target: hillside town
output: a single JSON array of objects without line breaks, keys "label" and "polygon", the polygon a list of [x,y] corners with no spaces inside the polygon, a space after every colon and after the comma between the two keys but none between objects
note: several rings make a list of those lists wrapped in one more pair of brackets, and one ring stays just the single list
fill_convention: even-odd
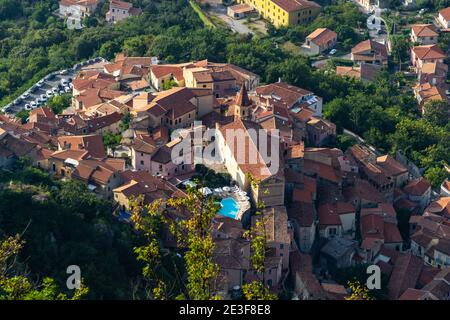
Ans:
[{"label": "hillside town", "polygon": [[[197,60],[169,63],[164,56],[133,56],[121,51],[112,59],[97,59],[74,69],[72,79],[64,78],[64,71],[56,75],[56,89],[35,103],[22,104],[28,114],[23,122],[11,108],[0,114],[0,170],[13,171],[19,161],[25,159],[57,180],[78,180],[97,197],[112,203],[112,216],[125,225],[133,225],[131,202],[141,196],[146,206],[157,201],[186,196],[191,188],[198,189],[206,199],[212,197],[221,205],[213,220],[214,261],[220,269],[220,280],[215,293],[225,299],[234,299],[244,284],[261,279],[273,294],[292,300],[345,300],[351,293],[349,286],[341,282],[344,272],[366,274],[366,266],[375,265],[382,271],[382,299],[397,300],[448,300],[450,296],[450,179],[443,180],[438,188],[432,186],[415,164],[401,153],[383,153],[359,137],[345,149],[337,145],[338,126],[324,115],[324,98],[317,93],[292,84],[282,77],[274,82],[267,82],[258,74],[226,61]],[[409,68],[406,72],[414,79],[408,90],[414,95],[420,115],[424,116],[431,101],[449,102],[448,55],[437,44],[440,33],[450,32],[450,7],[439,11],[434,24],[414,24],[410,26]],[[227,9],[234,19],[241,19],[255,11],[278,27],[311,22],[319,13],[322,6],[312,1],[294,0],[240,1]],[[339,76],[369,83],[374,81],[393,58],[389,42],[381,43],[369,38],[354,45],[347,56],[352,65],[335,65],[333,72]],[[320,27],[307,36],[301,49],[309,56],[328,54],[340,41],[336,30]],[[245,233],[257,224],[258,219],[264,219],[267,244],[263,274],[256,270],[251,259],[254,248]],[[101,1],[61,0],[59,4],[59,14],[79,25],[84,16],[90,15]],[[111,0],[105,19],[111,24],[142,14],[142,10],[125,1]],[[215,143],[219,161],[194,163],[196,145],[203,152],[211,141]],[[69,94],[70,103],[59,114],[46,104],[53,96]],[[179,244],[167,226],[161,238],[164,248],[177,251]],[[271,160],[267,160],[267,141],[252,134],[261,131],[277,141]],[[190,219],[186,212],[174,211],[170,214],[174,220]],[[221,177],[220,184],[211,178],[196,180],[205,170],[213,177]],[[375,5],[372,1],[358,1],[358,5],[370,11]],[[243,141],[244,153],[235,148],[235,140]]]}]

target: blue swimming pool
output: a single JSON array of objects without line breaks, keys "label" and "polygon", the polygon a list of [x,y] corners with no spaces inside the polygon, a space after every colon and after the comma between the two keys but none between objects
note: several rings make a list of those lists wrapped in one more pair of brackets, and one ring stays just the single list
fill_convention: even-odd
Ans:
[{"label": "blue swimming pool", "polygon": [[230,218],[237,219],[237,216],[239,212],[240,207],[236,200],[232,198],[225,198],[221,200],[220,205],[221,203],[221,208],[218,213],[219,214]]}]

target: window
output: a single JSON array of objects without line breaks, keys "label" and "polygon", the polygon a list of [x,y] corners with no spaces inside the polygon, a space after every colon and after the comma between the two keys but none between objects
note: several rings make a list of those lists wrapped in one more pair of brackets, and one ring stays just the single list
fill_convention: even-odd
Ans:
[{"label": "window", "polygon": [[144,161],[142,159],[140,162],[141,165],[144,165]]}]

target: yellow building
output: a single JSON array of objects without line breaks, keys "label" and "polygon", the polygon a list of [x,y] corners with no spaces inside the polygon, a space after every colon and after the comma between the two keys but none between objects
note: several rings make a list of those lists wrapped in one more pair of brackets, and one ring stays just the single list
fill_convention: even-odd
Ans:
[{"label": "yellow building", "polygon": [[271,22],[275,27],[286,26],[291,26],[301,24],[305,24],[313,20],[319,13],[321,9],[320,5],[312,1],[302,0],[238,0],[237,3],[246,3],[254,7],[259,13],[261,17]]}]

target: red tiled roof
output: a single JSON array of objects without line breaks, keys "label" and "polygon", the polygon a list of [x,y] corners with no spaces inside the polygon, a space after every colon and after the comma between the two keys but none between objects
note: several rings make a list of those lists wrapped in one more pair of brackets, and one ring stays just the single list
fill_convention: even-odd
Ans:
[{"label": "red tiled roof", "polygon": [[419,258],[410,254],[404,254],[398,258],[394,266],[394,268],[388,284],[389,293],[389,297],[391,300],[395,300],[399,298],[408,288],[413,288],[415,287],[423,267],[423,261]]},{"label": "red tiled roof", "polygon": [[[268,166],[259,152],[260,144],[263,139],[259,139],[259,135],[251,135],[248,130],[252,129],[257,131],[261,129],[261,126],[253,122],[244,121],[238,117],[235,121],[220,127],[219,129],[227,145],[231,147],[233,144],[233,149],[231,151],[235,159],[241,160],[239,166],[244,173],[250,173],[254,178],[264,180],[279,173],[277,172],[271,172],[275,169]],[[242,132],[244,136],[240,143],[236,143],[236,132]],[[267,150],[271,150],[270,142],[272,138],[268,137],[266,142],[267,144]],[[249,161],[254,159],[257,161]],[[251,162],[257,162],[255,163],[249,163]]]},{"label": "red tiled roof", "polygon": [[129,10],[132,6],[132,4],[124,1],[116,0],[111,0],[110,5],[116,8],[122,9],[125,10]]},{"label": "red tiled roof", "polygon": [[399,298],[398,300],[423,300],[427,292],[425,291],[412,288],[408,288]]},{"label": "red tiled roof", "polygon": [[430,24],[414,24],[416,25],[412,25],[411,29],[417,37],[433,37],[438,36],[438,34],[435,30],[435,29],[434,25]]},{"label": "red tiled roof", "polygon": [[306,37],[308,39],[312,42],[320,46],[321,45],[327,45],[329,41],[333,41],[337,38],[337,34],[333,31],[327,28],[318,28],[313,32]]},{"label": "red tiled roof", "polygon": [[439,11],[439,14],[443,16],[442,17],[447,21],[450,21],[450,7],[446,7],[448,8],[445,8]]},{"label": "red tiled roof", "polygon": [[431,184],[425,179],[421,177],[421,178],[410,181],[404,188],[403,190],[408,194],[416,196],[421,196],[425,194],[431,187]]},{"label": "red tiled roof", "polygon": [[305,159],[304,162],[304,171],[305,173],[316,174],[322,179],[330,181],[336,183],[340,183],[341,179],[339,172],[338,172],[331,166],[318,162],[310,160]]},{"label": "red tiled roof", "polygon": [[288,12],[293,12],[299,10],[310,8],[320,8],[320,5],[312,1],[300,0],[272,0],[273,3]]},{"label": "red tiled roof", "polygon": [[102,136],[98,135],[86,135],[84,136],[62,136],[58,137],[58,144],[62,149],[66,149],[83,151],[87,151],[92,157],[97,158],[104,158],[106,155],[102,139]]},{"label": "red tiled roof", "polygon": [[293,191],[292,201],[298,202],[313,203],[312,195],[310,191],[303,189],[294,188]]},{"label": "red tiled roof", "polygon": [[179,81],[184,80],[183,73],[183,68],[179,66],[165,65],[155,65],[151,67],[151,71],[156,78],[160,78],[169,75],[173,75],[176,80]]},{"label": "red tiled roof", "polygon": [[259,96],[274,96],[278,98],[285,103],[290,107],[303,97],[313,93],[309,91],[286,83],[280,82],[276,82],[278,83],[274,83],[262,86],[256,88],[256,94]]},{"label": "red tiled roof", "polygon": [[366,55],[368,51],[369,52],[372,52],[377,55],[383,58],[383,59],[387,59],[388,55],[387,53],[387,49],[385,45],[375,41],[369,39],[361,42],[351,49],[352,54],[357,55]]},{"label": "red tiled roof", "polygon": [[436,59],[442,59],[446,57],[445,53],[441,50],[439,46],[435,44],[430,44],[432,45],[428,45],[416,46],[411,49],[419,59],[423,60]]}]

